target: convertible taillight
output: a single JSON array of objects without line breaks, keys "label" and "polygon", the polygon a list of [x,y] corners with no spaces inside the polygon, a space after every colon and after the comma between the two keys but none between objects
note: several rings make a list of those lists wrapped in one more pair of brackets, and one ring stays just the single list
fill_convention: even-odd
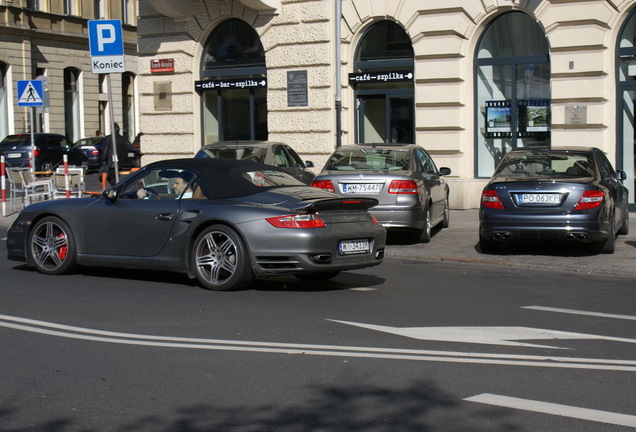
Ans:
[{"label": "convertible taillight", "polygon": [[418,192],[417,185],[415,181],[411,180],[393,180],[390,185],[388,192],[392,194],[417,194]]},{"label": "convertible taillight", "polygon": [[482,197],[481,201],[483,206],[487,208],[498,209],[505,209],[496,191],[494,190],[484,190],[482,193]]},{"label": "convertible taillight", "polygon": [[323,220],[316,214],[310,213],[312,214],[298,214],[275,217],[267,218],[267,221],[272,225],[278,228],[323,228],[326,226]]},{"label": "convertible taillight", "polygon": [[312,182],[312,186],[332,192],[336,192],[333,184],[331,180],[315,180]]},{"label": "convertible taillight", "polygon": [[604,197],[604,192],[599,190],[595,191],[585,191],[581,198],[575,206],[574,210],[584,210],[593,209],[599,207],[603,203]]}]

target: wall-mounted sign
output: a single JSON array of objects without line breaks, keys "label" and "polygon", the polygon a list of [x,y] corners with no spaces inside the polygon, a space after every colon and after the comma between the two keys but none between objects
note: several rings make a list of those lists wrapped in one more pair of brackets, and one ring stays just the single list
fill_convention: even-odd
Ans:
[{"label": "wall-mounted sign", "polygon": [[288,107],[304,107],[308,106],[308,85],[307,70],[301,71],[291,71],[287,72],[287,91]]},{"label": "wall-mounted sign", "polygon": [[513,108],[511,100],[486,101],[485,114],[485,130],[487,138],[504,138],[512,136],[512,130],[513,116],[516,120],[516,133],[518,137],[538,137],[543,136],[551,130],[551,113],[550,108],[551,102],[547,99],[535,99],[533,100],[518,100],[516,105]]},{"label": "wall-mounted sign", "polygon": [[195,91],[211,90],[236,89],[263,88],[267,86],[267,79],[260,77],[262,78],[236,79],[213,80],[197,81],[195,83]]},{"label": "wall-mounted sign", "polygon": [[157,59],[151,60],[150,65],[150,73],[157,73],[174,72],[174,61],[173,57],[168,59]]},{"label": "wall-mounted sign", "polygon": [[379,72],[357,73],[350,73],[348,76],[350,85],[369,83],[392,82],[408,82],[413,81],[414,75],[412,71],[392,71],[388,72]]},{"label": "wall-mounted sign", "polygon": [[587,106],[580,106],[565,106],[565,124],[587,124]]}]

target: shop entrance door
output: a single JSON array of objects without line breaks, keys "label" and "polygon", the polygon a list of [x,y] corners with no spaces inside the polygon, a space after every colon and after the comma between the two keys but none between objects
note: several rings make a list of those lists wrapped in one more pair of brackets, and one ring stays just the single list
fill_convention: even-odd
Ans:
[{"label": "shop entrance door", "polygon": [[357,118],[357,141],[361,143],[414,143],[415,130],[414,107],[414,99],[412,91],[383,93],[375,91],[371,94],[358,93],[357,102],[358,113]]}]

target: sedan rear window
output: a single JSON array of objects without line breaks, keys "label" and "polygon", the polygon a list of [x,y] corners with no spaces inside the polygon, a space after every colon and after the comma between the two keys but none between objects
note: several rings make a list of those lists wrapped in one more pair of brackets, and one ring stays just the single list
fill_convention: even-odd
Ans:
[{"label": "sedan rear window", "polygon": [[367,170],[371,171],[384,170],[406,170],[409,166],[409,152],[405,150],[396,150],[371,149],[367,150],[347,150],[339,151],[333,154],[327,163],[326,170]]},{"label": "sedan rear window", "polygon": [[216,158],[240,160],[248,160],[261,163],[264,163],[267,149],[263,147],[246,147],[232,148],[224,147],[202,148],[195,156],[195,158]]},{"label": "sedan rear window", "polygon": [[513,155],[509,154],[505,156],[495,172],[494,177],[519,178],[537,177],[564,178],[584,177],[585,178],[594,177],[595,173],[595,165],[593,160],[590,155],[585,154],[567,153],[528,153],[520,154],[518,153]]}]

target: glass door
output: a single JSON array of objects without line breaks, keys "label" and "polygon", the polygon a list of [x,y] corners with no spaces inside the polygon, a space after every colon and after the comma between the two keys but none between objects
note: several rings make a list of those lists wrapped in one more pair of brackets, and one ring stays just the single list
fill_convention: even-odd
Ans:
[{"label": "glass door", "polygon": [[414,115],[414,99],[411,91],[406,94],[396,93],[386,93],[380,94],[376,92],[372,94],[359,94],[357,101],[358,112],[357,141],[363,143],[414,143],[415,126]]}]

